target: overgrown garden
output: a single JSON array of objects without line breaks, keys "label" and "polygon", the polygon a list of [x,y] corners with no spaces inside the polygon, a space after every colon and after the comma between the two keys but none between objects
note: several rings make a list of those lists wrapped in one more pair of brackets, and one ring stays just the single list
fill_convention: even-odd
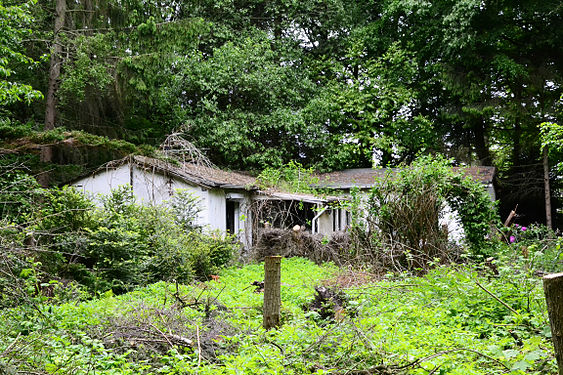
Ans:
[{"label": "overgrown garden", "polygon": [[[339,203],[357,215],[345,241],[316,238],[298,250],[291,241],[281,245],[287,251],[282,270],[282,325],[267,332],[262,327],[262,282],[264,275],[258,250],[243,258],[236,240],[195,226],[198,200],[181,191],[168,206],[139,206],[126,186],[95,202],[69,188],[42,189],[23,171],[13,168],[2,175],[14,181],[3,194],[5,200],[0,238],[3,250],[0,279],[2,291],[0,369],[7,374],[26,372],[53,374],[88,373],[237,374],[285,373],[302,374],[556,374],[556,367],[540,276],[563,269],[561,239],[544,226],[501,225],[487,194],[474,181],[452,171],[445,159],[422,158],[410,167],[387,177],[365,198],[351,196]],[[438,217],[445,202],[482,208],[459,213],[468,235],[463,243],[450,243],[438,226]],[[293,173],[268,171],[283,185],[296,185]],[[309,174],[303,172],[304,180],[314,183]]]},{"label": "overgrown garden", "polygon": [[[560,212],[563,62],[563,15],[560,1],[388,0],[217,1],[137,0],[0,0],[0,374],[275,374],[553,374],[557,373],[540,276],[563,270]],[[157,148],[169,134],[181,133],[219,167],[258,173],[259,188],[323,195],[316,172],[349,168],[394,167],[369,193],[353,190],[333,205],[352,214],[349,231],[327,238],[279,229],[244,253],[235,238],[194,225],[199,202],[181,191],[166,206],[140,206],[127,186],[94,200],[62,185],[108,162],[135,153],[163,158]],[[272,251],[284,254],[282,276],[282,326],[269,332],[261,328],[261,258]],[[486,165],[495,166],[498,204],[493,206],[481,186],[451,166]],[[446,205],[456,212],[464,230],[464,240],[452,241],[439,223]],[[518,213],[501,222],[518,204]]]}]

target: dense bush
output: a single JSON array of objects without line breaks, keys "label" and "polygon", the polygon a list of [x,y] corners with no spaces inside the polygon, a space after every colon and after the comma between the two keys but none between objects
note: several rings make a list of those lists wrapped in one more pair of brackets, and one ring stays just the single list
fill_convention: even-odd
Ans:
[{"label": "dense bush", "polygon": [[475,181],[462,170],[454,172],[449,161],[441,157],[421,157],[407,167],[391,171],[378,181],[367,197],[358,191],[352,191],[352,199],[344,204],[346,209],[356,214],[352,217],[353,255],[381,265],[399,270],[424,268],[437,260],[455,259],[459,254],[460,247],[448,241],[448,233],[439,225],[447,206],[457,212],[465,233],[465,244],[474,256],[481,256],[489,254],[491,250],[491,242],[487,240],[492,228],[498,221],[495,206],[479,182]]},{"label": "dense bush", "polygon": [[[55,189],[36,189],[30,208],[18,211],[12,209],[13,215],[20,223],[16,225],[4,220],[0,229],[0,244],[4,250],[2,256],[0,280],[0,287],[4,291],[16,284],[20,285],[18,295],[11,299],[12,303],[17,303],[17,299],[26,298],[29,293],[37,295],[45,294],[41,286],[55,280],[63,281],[66,285],[73,279],[95,294],[111,289],[115,293],[122,293],[137,286],[161,280],[188,282],[194,278],[207,279],[221,267],[230,262],[238,247],[233,238],[204,233],[193,223],[198,212],[196,200],[184,193],[178,195],[179,201],[168,205],[156,206],[145,206],[137,204],[129,187],[124,186],[113,191],[111,195],[101,198],[102,207],[97,207],[82,194],[71,188]],[[179,209],[187,202],[192,204],[186,212]],[[30,274],[34,276],[33,288],[28,288]]]}]

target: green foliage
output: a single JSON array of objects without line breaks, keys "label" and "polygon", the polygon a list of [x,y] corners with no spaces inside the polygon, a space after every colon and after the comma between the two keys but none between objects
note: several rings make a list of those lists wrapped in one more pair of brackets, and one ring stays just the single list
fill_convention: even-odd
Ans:
[{"label": "green foliage", "polygon": [[[380,180],[372,190],[369,197],[366,220],[367,228],[363,225],[361,220],[357,220],[353,231],[366,241],[368,246],[379,248],[381,253],[392,252],[397,246],[400,250],[395,256],[399,262],[408,268],[424,268],[436,258],[447,259],[451,256],[455,256],[449,246],[446,235],[439,226],[439,221],[442,217],[445,206],[449,205],[453,211],[457,211],[465,233],[465,238],[472,254],[477,256],[490,254],[491,244],[487,238],[498,219],[494,205],[483,186],[465,173],[463,169],[454,173],[449,160],[442,157],[420,157],[408,167],[395,170]],[[372,236],[365,238],[366,231]]]},{"label": "green foliage", "polygon": [[257,178],[257,183],[261,189],[266,189],[271,188],[292,193],[311,193],[316,191],[314,185],[319,184],[319,178],[315,176],[313,168],[306,168],[298,162],[291,161],[279,168],[269,167],[262,171]]},{"label": "green foliage", "polygon": [[188,61],[183,72],[182,88],[184,101],[182,105],[189,109],[187,120],[191,134],[200,147],[212,149],[210,155],[215,162],[235,168],[258,170],[270,166],[279,166],[291,160],[298,160],[305,155],[314,157],[311,152],[317,145],[318,124],[306,123],[303,118],[302,109],[315,88],[307,76],[290,63],[281,63],[279,54],[273,49],[267,33],[256,31],[238,40],[226,43],[214,49],[209,59],[198,54]]},{"label": "green foliage", "polygon": [[192,231],[198,228],[197,220],[198,216],[202,209],[200,199],[187,190],[176,190],[174,195],[169,203],[172,212],[175,218],[176,223],[187,232]]},{"label": "green foliage", "polygon": [[555,123],[549,122],[544,122],[540,124],[540,131],[542,142],[542,146],[549,146],[550,148],[554,148],[560,150],[562,146],[561,141],[563,138],[563,127]]},{"label": "green foliage", "polygon": [[[103,207],[97,207],[81,193],[72,188],[52,189],[40,189],[32,178],[34,184],[32,190],[18,191],[18,184],[10,191],[6,191],[13,203],[4,207],[5,219],[0,222],[0,245],[13,250],[0,260],[0,287],[4,288],[11,284],[25,284],[27,279],[19,276],[23,269],[33,269],[37,279],[35,290],[31,291],[22,286],[14,295],[9,294],[4,304],[16,303],[20,300],[36,296],[43,298],[42,285],[61,280],[74,280],[93,293],[101,293],[110,289],[117,293],[122,293],[141,285],[162,280],[175,280],[179,282],[188,282],[195,278],[206,279],[230,262],[240,250],[234,238],[202,233],[195,224],[198,211],[195,200],[187,194],[180,193],[176,205],[148,207],[137,204],[129,187],[125,186],[113,191],[110,196],[100,197]],[[27,174],[9,170],[4,176],[18,183],[27,181],[13,177]],[[60,294],[75,295],[71,288],[58,288],[58,284],[50,286]],[[194,204],[191,211],[181,211],[180,206],[181,202]]]},{"label": "green foliage", "polygon": [[[355,76],[348,72],[343,72],[349,76],[345,84],[334,87],[335,112],[331,117],[332,132],[340,135],[339,145],[334,145],[334,155],[329,155],[325,163],[335,169],[363,166],[371,166],[375,153],[381,160],[381,165],[396,164],[402,162],[409,162],[421,151],[434,146],[436,140],[434,127],[427,117],[415,113],[414,108],[417,102],[417,92],[411,87],[417,71],[413,57],[397,44],[392,44],[382,56],[364,61],[360,72]],[[351,47],[352,57],[357,58],[365,54],[365,46],[355,45]]]},{"label": "green foliage", "polygon": [[563,261],[562,238],[543,225],[535,224],[526,227],[515,224],[510,227],[503,229],[502,233],[505,244],[499,248],[500,259],[503,263],[522,270],[523,273],[528,273],[532,277],[537,273],[545,273],[543,272],[555,273],[563,271]]},{"label": "green foliage", "polygon": [[491,198],[482,185],[468,176],[464,176],[463,170],[458,174],[450,178],[450,189],[447,193],[447,201],[454,210],[458,212],[465,233],[466,239],[474,255],[491,255],[491,252],[494,247],[488,240],[493,229],[499,222],[499,218],[496,210],[496,206],[491,202]]},{"label": "green foliage", "polygon": [[[94,369],[99,373],[226,374],[234,373],[251,374],[318,374],[341,373],[353,368],[357,371],[395,371],[400,368],[403,374],[425,374],[436,369],[435,373],[465,375],[498,374],[519,374],[556,375],[557,369],[549,335],[549,328],[540,279],[529,280],[531,288],[522,288],[513,281],[515,273],[489,278],[467,267],[438,267],[423,277],[388,277],[356,287],[342,287],[350,302],[338,321],[323,321],[305,307],[313,300],[315,286],[328,279],[337,280],[360,277],[361,273],[340,274],[331,264],[319,266],[299,258],[283,259],[281,272],[282,324],[277,330],[265,331],[262,327],[261,307],[263,296],[247,286],[263,277],[263,264],[256,264],[223,270],[218,280],[206,283],[204,288],[160,282],[117,297],[109,295],[93,301],[32,309],[25,306],[0,311],[0,350],[4,351],[11,343],[10,364],[20,371],[57,369],[66,372],[79,372]],[[155,338],[162,340],[172,328],[199,343],[198,350],[165,344],[148,353],[144,348]],[[144,339],[143,345],[128,346],[127,340],[119,341],[119,334]],[[516,311],[512,312],[480,288],[476,281]],[[174,294],[193,304],[180,309]],[[142,330],[150,330],[155,336],[132,336]],[[214,308],[215,303],[225,306],[227,310]],[[215,348],[210,357],[206,345]]]},{"label": "green foliage", "polygon": [[0,102],[0,107],[22,101],[29,104],[33,101],[43,97],[41,92],[33,89],[30,85],[13,80],[14,70],[14,66],[20,64],[26,66],[31,65],[35,62],[26,55],[21,44],[22,39],[31,33],[30,27],[33,21],[30,15],[30,8],[35,5],[36,0],[22,2],[17,5],[0,3]]},{"label": "green foliage", "polygon": [[31,214],[33,207],[33,203],[37,197],[37,192],[40,186],[33,177],[29,175],[28,171],[23,164],[14,159],[6,157],[0,159],[0,210],[2,221],[22,224],[26,221],[26,217]]},{"label": "green foliage", "polygon": [[31,123],[21,124],[8,118],[0,119],[0,139],[11,139],[20,138],[29,135],[32,131],[33,124]]},{"label": "green foliage", "polygon": [[191,233],[188,238],[188,250],[192,264],[192,268],[195,275],[199,280],[209,280],[212,275],[217,274],[220,270],[231,262],[240,251],[240,244],[237,243],[235,235],[229,236],[225,236],[218,233],[210,236],[202,236],[201,234]]}]

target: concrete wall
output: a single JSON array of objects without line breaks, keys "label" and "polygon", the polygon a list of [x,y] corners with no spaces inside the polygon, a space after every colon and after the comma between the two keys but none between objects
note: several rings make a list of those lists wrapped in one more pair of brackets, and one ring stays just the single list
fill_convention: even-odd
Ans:
[{"label": "concrete wall", "polygon": [[318,221],[318,233],[324,235],[330,235],[333,233],[332,228],[332,210],[328,209],[325,211],[319,216]]}]

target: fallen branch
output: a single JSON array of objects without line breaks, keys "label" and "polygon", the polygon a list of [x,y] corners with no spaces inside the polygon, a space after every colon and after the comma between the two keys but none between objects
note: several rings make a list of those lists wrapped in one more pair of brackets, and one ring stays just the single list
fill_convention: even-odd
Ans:
[{"label": "fallen branch", "polygon": [[11,349],[16,343],[19,339],[21,335],[21,333],[18,333],[18,334],[12,343],[4,350],[0,356],[0,357],[4,357]]},{"label": "fallen branch", "polygon": [[[404,365],[399,366],[397,365],[380,365],[372,367],[368,369],[358,370],[342,369],[338,373],[342,373],[347,375],[380,374],[391,374],[395,373],[399,370],[404,370],[421,364],[422,363],[447,354],[458,352],[470,352],[490,360],[502,366],[507,370],[511,370],[508,366],[499,360],[476,350],[464,348],[458,348],[456,349],[452,349],[441,351],[425,357],[417,359]],[[430,373],[433,373],[442,366],[440,365]]]},{"label": "fallen branch", "polygon": [[464,351],[473,353],[481,356],[502,365],[505,369],[510,370],[509,367],[499,360],[490,356],[480,352],[472,349],[462,348],[455,349],[451,349],[442,351],[429,356],[418,359],[406,365],[395,367],[398,369],[403,369],[414,366],[426,361],[448,354],[456,352],[462,352]]},{"label": "fallen branch", "polygon": [[196,374],[200,373],[199,372],[199,368],[201,364],[201,348],[199,330],[199,326],[196,325],[196,335],[197,339],[198,357],[198,362]]},{"label": "fallen branch", "polygon": [[500,303],[516,315],[520,315],[519,313],[502,300],[487,289],[477,281],[475,281],[476,285],[482,289],[483,290]]}]

